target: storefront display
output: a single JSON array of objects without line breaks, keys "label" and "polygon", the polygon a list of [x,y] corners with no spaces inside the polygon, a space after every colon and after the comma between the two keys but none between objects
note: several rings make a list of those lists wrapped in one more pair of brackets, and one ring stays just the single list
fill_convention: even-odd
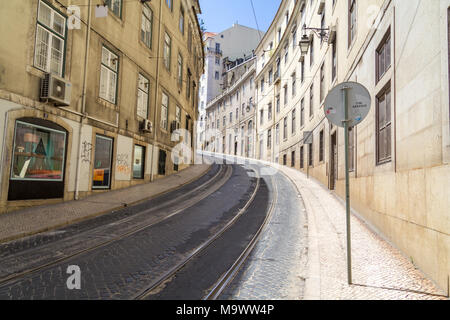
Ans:
[{"label": "storefront display", "polygon": [[113,139],[98,135],[96,137],[95,149],[95,153],[93,177],[93,189],[106,189],[110,188],[111,178],[112,151]]}]

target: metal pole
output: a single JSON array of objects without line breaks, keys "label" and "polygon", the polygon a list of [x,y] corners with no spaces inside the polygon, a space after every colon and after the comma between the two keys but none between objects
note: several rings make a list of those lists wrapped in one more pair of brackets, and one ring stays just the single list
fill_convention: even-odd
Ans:
[{"label": "metal pole", "polygon": [[343,101],[345,113],[344,127],[345,135],[345,169],[346,191],[346,222],[347,232],[346,230],[347,236],[347,262],[348,284],[352,284],[351,263],[351,237],[350,214],[350,196],[349,173],[349,160],[348,147],[349,143],[348,134],[349,130],[348,107],[348,97],[347,93],[348,87],[345,87],[342,89],[343,93]]}]

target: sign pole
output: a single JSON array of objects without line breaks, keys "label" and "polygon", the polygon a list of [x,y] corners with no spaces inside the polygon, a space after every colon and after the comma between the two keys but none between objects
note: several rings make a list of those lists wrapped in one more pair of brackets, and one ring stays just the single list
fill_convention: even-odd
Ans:
[{"label": "sign pole", "polygon": [[344,118],[345,144],[345,163],[346,197],[346,211],[347,243],[347,262],[348,284],[352,284],[351,261],[351,237],[350,214],[350,195],[349,172],[349,139],[348,135],[349,131],[349,123],[350,119],[348,117],[348,92],[349,88],[345,86],[342,90],[343,94],[343,104],[345,114]]}]

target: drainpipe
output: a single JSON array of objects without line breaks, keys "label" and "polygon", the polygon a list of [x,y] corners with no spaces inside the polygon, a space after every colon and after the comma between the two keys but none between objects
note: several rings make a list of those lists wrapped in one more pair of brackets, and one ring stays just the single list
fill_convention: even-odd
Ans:
[{"label": "drainpipe", "polygon": [[[7,128],[9,112],[10,111],[6,112],[5,113],[4,129],[1,150],[2,150],[0,162],[0,177],[2,177],[2,173],[4,165],[6,152],[5,153],[6,143]],[[1,200],[2,190],[2,184],[0,180],[0,198]]]},{"label": "drainpipe", "polygon": [[159,21],[158,40],[158,44],[156,58],[157,62],[156,63],[156,69],[157,67],[156,74],[156,86],[154,109],[154,115],[153,120],[154,118],[153,133],[153,141],[151,159],[151,164],[150,181],[151,183],[154,179],[154,159],[155,147],[157,142],[156,131],[156,122],[157,124],[156,115],[158,96],[159,78],[160,60],[160,56],[159,58],[160,52],[161,34],[162,20],[162,16],[163,0],[160,0]]},{"label": "drainpipe", "polygon": [[81,149],[82,141],[81,143],[82,136],[82,132],[83,124],[86,118],[86,93],[87,87],[86,89],[87,79],[87,70],[89,59],[90,31],[91,33],[91,0],[88,0],[88,19],[86,37],[85,53],[84,70],[84,74],[82,92],[82,106],[80,122],[79,135],[78,141],[77,162],[76,172],[75,191],[75,200],[79,200],[79,187],[81,159]]}]

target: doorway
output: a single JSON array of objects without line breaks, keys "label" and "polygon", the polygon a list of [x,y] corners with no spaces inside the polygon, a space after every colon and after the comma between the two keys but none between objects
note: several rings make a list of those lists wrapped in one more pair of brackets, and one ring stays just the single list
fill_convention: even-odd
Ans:
[{"label": "doorway", "polygon": [[337,156],[337,136],[335,131],[331,136],[331,140],[330,161],[330,190],[335,190],[337,175],[337,165],[338,161]]}]

